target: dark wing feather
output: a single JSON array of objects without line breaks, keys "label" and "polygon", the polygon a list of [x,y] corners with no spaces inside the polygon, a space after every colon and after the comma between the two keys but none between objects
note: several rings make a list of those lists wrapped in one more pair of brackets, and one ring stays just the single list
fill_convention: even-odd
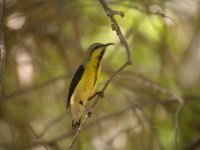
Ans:
[{"label": "dark wing feather", "polygon": [[81,78],[83,74],[84,70],[84,66],[82,65],[80,65],[75,74],[71,82],[71,84],[69,88],[69,90],[67,102],[67,108],[69,108],[70,104],[70,100],[73,93]]}]

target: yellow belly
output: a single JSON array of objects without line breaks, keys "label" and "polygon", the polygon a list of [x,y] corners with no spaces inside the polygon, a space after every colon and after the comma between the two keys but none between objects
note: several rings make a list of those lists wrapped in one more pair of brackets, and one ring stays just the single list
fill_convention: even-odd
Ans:
[{"label": "yellow belly", "polygon": [[[93,67],[88,67],[86,68],[91,68],[85,70],[82,77],[75,90],[71,98],[71,108],[72,114],[74,119],[77,120],[79,119],[83,110],[83,108],[80,104],[80,101],[84,102],[83,103],[84,106],[85,104],[89,98],[93,95],[95,91],[97,86],[98,80],[101,71],[101,67],[100,65],[98,69]],[[96,83],[95,81],[96,79]],[[96,69],[98,70],[95,70]]]},{"label": "yellow belly", "polygon": [[85,71],[80,81],[75,90],[73,95],[74,99],[74,101],[81,101],[79,100],[83,101],[83,105],[84,104],[87,102],[88,98],[90,98],[94,93],[96,89],[97,85],[100,72],[100,68],[97,70],[96,70],[92,68],[90,69],[85,70]]}]

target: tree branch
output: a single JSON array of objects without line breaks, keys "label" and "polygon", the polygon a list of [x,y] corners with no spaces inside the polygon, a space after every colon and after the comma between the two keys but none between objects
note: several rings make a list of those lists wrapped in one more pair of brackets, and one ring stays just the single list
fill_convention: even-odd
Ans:
[{"label": "tree branch", "polygon": [[5,63],[6,59],[6,51],[4,39],[3,29],[4,23],[4,16],[6,0],[1,0],[0,3],[0,45],[1,55],[0,70],[0,99],[2,95],[3,82],[4,74]]},{"label": "tree branch", "polygon": [[[74,133],[75,132],[71,130],[64,134],[54,138],[50,140],[42,140],[42,139],[38,141],[39,140],[33,141],[27,145],[23,145],[25,146],[18,148],[21,150],[25,150],[29,148],[33,148],[38,146],[41,145],[52,145],[64,140],[65,139],[72,137]],[[100,123],[101,122],[107,121],[107,120],[120,117],[121,116],[125,113],[131,109],[132,109],[131,107],[128,107],[124,108],[111,114],[105,115],[96,119],[97,120],[93,121],[82,129],[85,131],[94,127]],[[10,143],[1,143],[0,141],[0,147],[2,144],[2,148],[3,146],[7,148],[8,146],[12,146],[11,145]],[[146,105],[146,104],[142,106],[139,107],[145,107]]]},{"label": "tree branch", "polygon": [[12,93],[4,95],[3,94],[2,100],[8,100],[17,96],[22,96],[20,95],[26,94],[35,90],[37,90],[41,88],[43,88],[52,84],[53,84],[58,81],[64,79],[68,78],[70,75],[66,74],[68,75],[64,75],[50,79],[42,83],[34,85],[31,87],[21,89],[17,90]]},{"label": "tree branch", "polygon": [[[121,43],[121,44],[125,49],[127,56],[127,60],[117,71],[113,73],[105,84],[103,88],[102,87],[102,92],[104,93],[108,86],[116,75],[122,71],[123,69],[129,65],[133,64],[132,63],[130,51],[126,40],[125,39],[117,22],[115,19],[115,15],[120,15],[118,16],[124,17],[124,13],[120,11],[116,11],[111,9],[104,0],[99,0],[100,3],[104,9],[105,12],[109,18],[111,22],[111,24],[112,30],[116,32],[119,39]],[[69,149],[72,149],[74,144],[75,143],[77,138],[81,131],[85,122],[88,118],[88,117],[86,114],[81,124],[76,132],[76,133],[70,146],[69,145]],[[96,105],[101,97],[99,96],[98,96],[93,104],[91,108],[92,111]]]},{"label": "tree branch", "polygon": [[120,11],[116,11],[111,9],[107,4],[105,1],[106,0],[99,0],[99,1],[104,9],[105,12],[109,18],[112,24],[111,25],[113,31],[116,31],[117,35],[118,36],[122,46],[125,48],[127,55],[127,64],[131,64],[132,62],[129,48],[127,43],[118,24],[115,18],[115,15],[120,15],[118,16],[124,17],[124,13]]}]

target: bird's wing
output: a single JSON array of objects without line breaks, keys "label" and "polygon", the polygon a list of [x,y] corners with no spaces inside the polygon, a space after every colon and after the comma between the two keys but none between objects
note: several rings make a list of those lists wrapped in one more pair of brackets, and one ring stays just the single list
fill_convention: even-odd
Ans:
[{"label": "bird's wing", "polygon": [[81,79],[82,76],[84,71],[84,66],[82,65],[80,65],[75,74],[73,77],[72,81],[71,82],[71,86],[70,84],[69,90],[67,102],[67,108],[69,108],[70,104],[71,97],[76,87]]}]

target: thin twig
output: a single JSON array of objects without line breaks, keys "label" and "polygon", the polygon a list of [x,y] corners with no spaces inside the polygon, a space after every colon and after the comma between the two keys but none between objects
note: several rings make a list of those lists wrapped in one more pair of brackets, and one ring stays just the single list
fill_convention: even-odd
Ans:
[{"label": "thin twig", "polygon": [[[120,11],[115,11],[111,10],[111,9],[104,0],[99,0],[100,3],[104,9],[104,10],[109,18],[111,22],[111,26],[113,31],[116,31],[118,37],[120,41],[122,46],[125,48],[127,56],[127,60],[117,71],[113,73],[105,84],[102,90],[103,94],[104,93],[110,83],[116,75],[120,72],[126,67],[129,65],[133,64],[132,63],[130,51],[127,43],[125,39],[117,22],[114,17],[116,16],[114,15],[120,15],[118,16],[124,17],[124,13]],[[75,142],[76,141],[79,134],[80,133],[83,126],[83,125],[87,119],[88,118],[86,114],[80,126],[76,132],[76,133],[73,139],[72,143],[69,148],[70,149],[72,149]],[[98,96],[92,106],[91,109],[95,109],[94,108],[98,102],[101,97]]]},{"label": "thin twig", "polygon": [[127,64],[131,64],[132,63],[130,51],[127,43],[118,24],[115,18],[114,19],[115,15],[120,15],[118,16],[124,17],[124,13],[120,11],[115,11],[111,10],[111,9],[104,0],[99,0],[99,1],[104,9],[104,10],[109,18],[110,18],[111,24],[112,22],[111,26],[113,31],[116,31],[117,35],[118,36],[122,46],[125,48],[127,56]]},{"label": "thin twig", "polygon": [[64,79],[68,78],[70,75],[61,75],[63,76],[56,77],[52,79],[50,79],[42,83],[34,85],[31,87],[17,90],[9,94],[3,95],[2,100],[8,100],[17,96],[20,96],[26,94],[35,90],[40,90],[38,89],[43,88],[50,85],[55,83],[56,82],[61,80]]},{"label": "thin twig", "polygon": [[[128,62],[125,63],[125,64],[120,67],[117,71],[113,73],[105,84],[101,91],[104,93],[108,86],[115,76],[125,68],[128,64]],[[92,106],[92,109],[95,107],[101,97],[99,96],[98,96]]]},{"label": "thin twig", "polygon": [[80,132],[83,127],[84,123],[88,117],[88,115],[85,115],[85,116],[83,120],[76,133],[70,146],[69,149],[70,150],[73,148],[74,143],[75,143],[77,138],[80,133]]},{"label": "thin twig", "polygon": [[[38,146],[41,145],[50,145],[63,141],[65,139],[72,137],[74,133],[75,132],[71,130],[71,131],[68,132],[64,134],[47,141],[43,140],[42,139],[38,141],[39,140],[33,141],[27,145],[25,145],[22,147],[20,147],[20,150],[25,150],[29,148],[33,148]],[[124,108],[118,111],[111,114],[105,115],[99,118],[98,118],[94,121],[93,121],[83,128],[82,127],[82,131],[85,131],[94,127],[100,123],[101,122],[103,122],[111,119],[120,117],[125,113],[131,109],[132,109],[131,107],[127,107],[125,108]],[[6,146],[7,145],[12,145],[9,143],[1,143],[0,141],[0,147],[1,145],[1,144]],[[142,106],[140,107],[145,107],[146,105],[146,104]]]},{"label": "thin twig", "polygon": [[148,6],[145,6],[145,9],[143,9],[131,3],[127,4],[129,3],[123,3],[123,1],[121,2],[108,2],[110,3],[108,4],[119,5],[123,6],[127,8],[133,9],[142,13],[146,14],[149,13],[147,14],[152,15],[161,16],[159,17],[165,18],[170,20],[175,24],[177,24],[174,19],[173,19],[169,16],[164,13],[166,12],[156,11],[151,11]]},{"label": "thin twig", "polygon": [[6,49],[5,44],[3,31],[4,21],[4,16],[6,0],[1,0],[0,3],[0,8],[1,6],[0,11],[0,44],[1,56],[0,71],[0,99],[2,95],[3,82],[4,74],[5,63],[6,59]]}]

